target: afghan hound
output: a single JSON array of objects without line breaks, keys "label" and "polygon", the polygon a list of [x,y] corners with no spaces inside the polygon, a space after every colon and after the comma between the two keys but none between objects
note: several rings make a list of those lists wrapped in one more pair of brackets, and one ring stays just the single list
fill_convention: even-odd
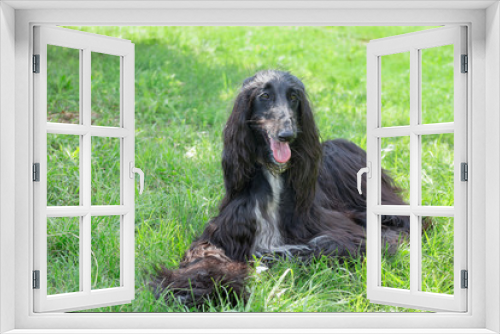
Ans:
[{"label": "afghan hound", "polygon": [[[341,138],[321,143],[304,85],[298,78],[287,72],[269,70],[259,72],[244,81],[224,130],[222,161],[225,195],[220,205],[218,215],[209,221],[202,234],[190,247],[177,270],[162,269],[152,283],[158,295],[167,288],[166,298],[173,296],[187,305],[198,305],[215,293],[219,284],[230,296],[245,297],[245,280],[252,267],[248,262],[255,257],[292,257],[307,259],[323,256],[337,257],[341,259],[363,255],[365,251],[366,197],[357,193],[356,175],[359,169],[366,166],[366,152],[353,143]],[[401,216],[382,216],[382,233],[386,243],[396,246],[401,235],[409,233],[409,218]],[[381,181],[382,188],[381,203],[388,205],[406,205],[400,196],[401,191],[384,170]],[[362,179],[362,188],[366,190],[366,180]]]}]

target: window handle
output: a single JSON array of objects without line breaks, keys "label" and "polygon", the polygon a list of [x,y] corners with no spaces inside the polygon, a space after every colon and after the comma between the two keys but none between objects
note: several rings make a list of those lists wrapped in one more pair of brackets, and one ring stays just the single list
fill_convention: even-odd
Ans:
[{"label": "window handle", "polygon": [[362,174],[367,173],[367,177],[370,178],[371,178],[371,162],[368,162],[368,167],[361,168],[357,173],[357,188],[360,195],[362,195],[361,182],[362,184]]},{"label": "window handle", "polygon": [[131,179],[134,179],[136,173],[139,174],[139,183],[140,181],[139,188],[139,192],[140,196],[143,192],[144,188],[144,173],[140,168],[134,167],[134,166],[133,162],[130,162],[129,165],[129,175]]}]

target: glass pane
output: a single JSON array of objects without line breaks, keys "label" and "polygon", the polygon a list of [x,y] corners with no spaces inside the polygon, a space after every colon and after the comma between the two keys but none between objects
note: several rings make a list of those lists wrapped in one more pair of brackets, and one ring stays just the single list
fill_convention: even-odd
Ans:
[{"label": "glass pane", "polygon": [[80,271],[79,266],[80,241],[79,237],[80,233],[80,217],[66,217],[62,218],[47,218],[47,293],[48,295],[80,291],[79,282]]},{"label": "glass pane", "polygon": [[454,294],[454,222],[453,218],[447,217],[423,217],[423,226],[430,225],[427,229],[423,227],[422,236],[422,291],[439,293]]},{"label": "glass pane", "polygon": [[[404,289],[410,289],[410,256],[409,235],[406,233],[399,233],[381,223],[381,234],[382,238],[381,243],[381,286],[386,287]],[[409,220],[409,216],[400,216],[395,219]]]},{"label": "glass pane", "polygon": [[120,142],[121,138],[97,137],[92,137],[92,205],[120,205]]},{"label": "glass pane", "polygon": [[[401,190],[401,196],[405,202],[409,203],[410,189],[410,138],[406,136],[404,137],[394,137],[382,138],[380,139],[381,145],[381,166],[387,176],[391,177],[395,183]],[[382,179],[382,183],[391,182],[381,174]]]},{"label": "glass pane", "polygon": [[425,135],[421,137],[422,149],[422,196],[421,194],[422,205],[443,206],[454,206],[454,134],[439,134],[437,135]]},{"label": "glass pane", "polygon": [[80,70],[80,50],[57,46],[47,45],[47,120],[50,122],[79,124],[80,102],[79,92],[80,92],[79,74]]},{"label": "glass pane", "polygon": [[421,50],[421,79],[421,90],[422,120],[423,124],[433,123],[454,122],[454,49],[453,45],[444,46]]},{"label": "glass pane", "polygon": [[92,125],[120,127],[120,103],[121,99],[120,94],[120,57],[96,52],[92,52],[91,57],[91,94],[92,112],[91,117],[92,121]]},{"label": "glass pane", "polygon": [[410,124],[410,56],[409,52],[387,55],[381,57],[381,123],[382,127],[403,126]]},{"label": "glass pane", "polygon": [[120,216],[101,216],[99,217],[92,217],[92,242],[91,246],[92,252],[92,289],[100,289],[120,286]]},{"label": "glass pane", "polygon": [[47,134],[47,206],[76,206],[80,205],[80,178],[79,174],[80,156],[80,136],[73,135]]}]

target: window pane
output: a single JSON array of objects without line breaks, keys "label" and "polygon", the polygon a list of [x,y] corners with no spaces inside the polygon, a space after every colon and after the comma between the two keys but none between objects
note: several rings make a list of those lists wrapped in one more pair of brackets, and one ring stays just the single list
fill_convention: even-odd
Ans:
[{"label": "window pane", "polygon": [[92,217],[92,242],[91,246],[92,252],[92,289],[100,289],[120,286],[120,228],[121,224],[120,220],[120,216],[103,216],[99,217]]},{"label": "window pane", "polygon": [[[409,236],[405,233],[400,234],[391,229],[390,229],[381,224],[381,286],[386,287],[404,289],[410,289],[410,255]],[[400,219],[410,219],[406,216],[401,216]]]},{"label": "window pane", "polygon": [[403,126],[410,124],[410,56],[409,52],[387,55],[381,57],[381,123],[382,127]]},{"label": "window pane", "polygon": [[421,50],[421,90],[422,120],[423,124],[433,123],[454,122],[454,49],[453,45],[444,46]]},{"label": "window pane", "polygon": [[[380,139],[381,145],[381,167],[395,182],[397,186],[401,188],[401,194],[404,201],[408,203],[409,202],[410,188],[410,140],[408,136],[403,137],[396,137],[382,138]],[[381,182],[385,182],[383,178]],[[379,193],[379,198],[381,197]]]},{"label": "window pane", "polygon": [[120,205],[120,144],[121,138],[97,137],[92,137],[92,205]]},{"label": "window pane", "polygon": [[80,291],[79,282],[80,271],[79,266],[80,240],[80,217],[66,217],[62,218],[47,218],[47,293],[48,295]]},{"label": "window pane", "polygon": [[80,111],[80,85],[79,81],[80,63],[80,50],[57,46],[47,45],[47,121],[52,122],[78,124],[80,119],[79,115]]},{"label": "window pane", "polygon": [[440,134],[438,135],[425,135],[421,137],[422,149],[422,205],[443,206],[454,206],[454,134]]},{"label": "window pane", "polygon": [[92,115],[91,113],[92,125],[120,127],[120,103],[121,99],[120,94],[120,57],[96,52],[92,52],[91,59],[91,68],[92,72],[91,77]]},{"label": "window pane", "polygon": [[80,205],[80,178],[79,174],[80,162],[80,136],[72,135],[47,134],[47,206],[76,206]]},{"label": "window pane", "polygon": [[423,226],[428,225],[432,221],[432,226],[422,231],[422,287],[422,291],[439,293],[454,294],[454,222],[453,218],[447,217],[423,217]]}]

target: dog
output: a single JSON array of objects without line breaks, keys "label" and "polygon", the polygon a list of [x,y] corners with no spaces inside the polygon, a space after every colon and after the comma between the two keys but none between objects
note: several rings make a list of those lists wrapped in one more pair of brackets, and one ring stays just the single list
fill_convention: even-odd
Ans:
[{"label": "dog", "polygon": [[[172,297],[188,305],[200,305],[222,287],[228,298],[245,298],[245,281],[252,269],[249,261],[255,258],[271,259],[292,257],[306,261],[323,256],[344,259],[363,255],[365,251],[366,235],[366,197],[357,193],[356,173],[366,165],[366,152],[355,144],[343,139],[330,140],[321,143],[304,85],[298,78],[287,72],[272,70],[260,71],[244,81],[223,132],[222,165],[225,189],[225,195],[220,205],[218,215],[209,221],[202,234],[187,250],[177,270],[161,269],[154,278],[152,284],[158,296]],[[386,245],[396,246],[409,231],[408,216],[381,216],[382,234]],[[402,191],[393,181],[386,171],[381,172],[381,201],[383,205],[404,205],[401,195]],[[362,179],[362,188],[366,189],[366,179]]]}]

